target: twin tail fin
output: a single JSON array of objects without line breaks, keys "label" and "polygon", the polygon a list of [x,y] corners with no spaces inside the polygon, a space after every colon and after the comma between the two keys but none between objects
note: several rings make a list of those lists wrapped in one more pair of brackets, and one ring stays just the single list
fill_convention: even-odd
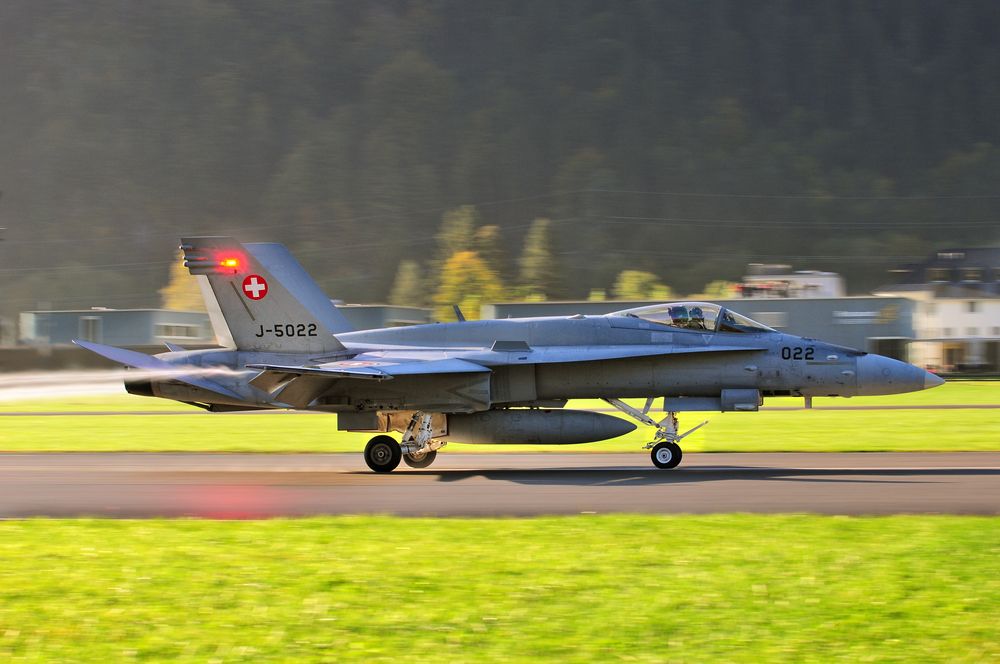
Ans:
[{"label": "twin tail fin", "polygon": [[345,350],[334,334],[352,330],[351,325],[299,263],[283,245],[268,243],[240,243],[230,237],[190,237],[181,239],[185,265],[199,280],[219,343],[244,351],[328,354]]}]

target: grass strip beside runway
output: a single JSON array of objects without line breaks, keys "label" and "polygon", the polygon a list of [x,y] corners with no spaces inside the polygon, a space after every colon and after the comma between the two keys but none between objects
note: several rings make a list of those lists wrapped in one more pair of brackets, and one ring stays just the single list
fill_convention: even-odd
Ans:
[{"label": "grass strip beside runway", "polygon": [[[932,390],[885,396],[844,398],[818,397],[813,400],[816,407],[833,406],[880,406],[884,405],[907,406],[948,405],[1000,405],[1000,381],[968,381],[954,380]],[[156,411],[202,413],[201,409],[174,401],[126,394],[122,389],[121,394],[93,396],[72,395],[58,398],[0,401],[0,412],[85,412],[89,411],[142,412]],[[765,407],[800,407],[804,404],[802,398],[766,398]],[[575,400],[567,407],[584,408],[609,408],[607,404],[599,400]],[[643,400],[628,400],[633,405],[642,406]]]},{"label": "grass strip beside runway", "polygon": [[[0,451],[182,451],[255,452],[356,452],[362,450],[370,435],[336,431],[335,415],[236,414],[214,415],[166,400],[123,395],[99,397],[69,397],[61,401],[14,401],[0,404],[0,412],[107,411],[191,410],[192,416],[178,415],[36,416],[0,417]],[[711,423],[684,440],[685,451],[831,451],[1000,451],[1000,410],[885,410],[827,411],[814,409],[809,411],[766,410],[758,413],[684,413],[681,417],[682,432],[706,419]],[[1000,382],[968,382],[953,382],[932,390],[901,395],[847,399],[816,399],[816,405],[913,405],[1000,404]],[[640,452],[653,431],[641,426],[636,432],[614,440],[575,446],[471,446],[454,444],[445,449],[449,452],[554,452]],[[766,406],[798,406],[802,399],[767,399]],[[600,401],[576,401],[568,407],[608,407]]]},{"label": "grass strip beside runway", "polygon": [[[0,417],[0,452],[80,451],[360,452],[371,434],[338,432],[334,415],[304,415],[300,416],[227,414],[212,416],[130,415],[45,417],[47,416]],[[682,431],[706,419],[710,423],[683,441],[684,450],[692,452],[815,451],[984,451],[1000,449],[1000,418],[995,410],[832,411],[813,410],[748,413],[686,413],[681,418]],[[653,433],[645,426],[627,435],[610,441],[568,446],[474,445],[451,444],[445,452],[640,452]]]},{"label": "grass strip beside runway", "polygon": [[571,661],[948,661],[1000,661],[1000,519],[965,517],[832,518],[828,517],[720,515],[700,517],[593,516],[515,520],[444,520],[355,517],[237,522],[179,521],[28,521],[0,523],[0,659],[71,661],[185,660],[190,661],[493,661],[524,659]]}]

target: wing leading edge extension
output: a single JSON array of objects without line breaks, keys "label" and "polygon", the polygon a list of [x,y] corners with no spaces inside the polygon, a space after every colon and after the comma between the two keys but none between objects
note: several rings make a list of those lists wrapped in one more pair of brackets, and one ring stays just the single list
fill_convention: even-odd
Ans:
[{"label": "wing leading edge extension", "polygon": [[467,374],[489,374],[492,370],[479,364],[458,359],[446,359],[422,361],[410,361],[356,359],[311,366],[291,366],[260,364],[249,364],[248,368],[261,370],[259,374],[250,381],[251,385],[270,394],[275,403],[305,405],[321,394],[332,382],[341,379],[353,379],[382,381],[391,380],[398,376],[421,376]]},{"label": "wing leading edge extension", "polygon": [[404,375],[420,375],[489,372],[489,368],[475,363],[459,359],[446,359],[422,361],[397,361],[381,359],[375,360],[354,359],[311,366],[298,366],[259,364],[246,365],[252,369],[260,369],[261,373],[250,382],[254,386],[266,390],[276,384],[297,376],[319,376],[329,378],[349,378],[381,381]]}]

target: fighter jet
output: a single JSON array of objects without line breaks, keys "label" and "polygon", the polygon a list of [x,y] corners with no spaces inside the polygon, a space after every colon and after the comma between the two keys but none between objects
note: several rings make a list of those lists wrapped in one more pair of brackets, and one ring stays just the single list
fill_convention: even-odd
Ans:
[{"label": "fighter jet", "polygon": [[[242,244],[229,237],[182,238],[185,265],[199,281],[221,349],[187,350],[169,344],[168,351],[154,356],[80,340],[74,343],[139,372],[124,381],[128,393],[176,400],[215,412],[258,409],[293,409],[336,413],[338,430],[375,433],[364,449],[364,460],[374,472],[392,472],[403,461],[414,469],[430,466],[440,448],[450,442],[489,444],[576,444],[615,438],[637,428],[630,421],[607,414],[563,408],[570,399],[600,399],[653,431],[646,446],[655,467],[674,469],[682,460],[681,440],[706,423],[681,433],[677,414],[701,411],[757,411],[765,397],[882,395],[927,389],[945,382],[938,376],[895,359],[777,331],[716,303],[678,302],[623,310],[608,314],[456,322],[353,331],[343,315],[282,244]],[[664,417],[655,420],[650,411],[661,398]],[[646,400],[641,408],[625,403],[626,398]]]}]

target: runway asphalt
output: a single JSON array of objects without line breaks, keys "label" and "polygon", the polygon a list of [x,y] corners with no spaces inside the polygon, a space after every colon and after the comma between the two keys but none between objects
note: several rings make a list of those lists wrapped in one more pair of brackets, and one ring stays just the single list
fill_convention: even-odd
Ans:
[{"label": "runway asphalt", "polygon": [[[228,413],[213,413],[188,408],[184,410],[161,410],[139,411],[114,410],[102,411],[95,410],[85,411],[17,411],[0,412],[0,417],[29,417],[44,416],[53,417],[70,416],[74,417],[85,416],[119,416],[123,415],[138,416],[183,415],[287,415],[328,415],[326,412],[281,410],[235,411]],[[862,405],[818,406],[811,408],[818,411],[827,410],[833,411],[884,410],[987,410],[1000,409],[1000,404],[917,404],[915,405]],[[761,411],[791,411],[808,410],[802,406],[778,406],[772,407],[762,406]],[[616,409],[589,409],[594,412],[609,413],[618,413]]]},{"label": "runway asphalt", "polygon": [[135,454],[105,453],[0,455],[0,518],[47,516],[253,518],[330,514],[392,514],[412,516],[519,516],[549,514],[612,513],[809,512],[827,514],[1000,514],[1000,452],[949,453],[751,454],[688,454],[680,468],[672,471],[656,470],[645,454],[441,454],[432,467],[416,471],[403,465],[390,475],[370,473],[359,454]]}]

